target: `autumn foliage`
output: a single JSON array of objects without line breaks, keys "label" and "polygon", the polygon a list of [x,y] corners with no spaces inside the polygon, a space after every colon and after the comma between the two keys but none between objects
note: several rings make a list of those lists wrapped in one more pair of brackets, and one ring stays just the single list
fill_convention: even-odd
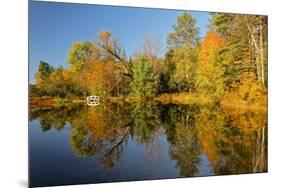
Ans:
[{"label": "autumn foliage", "polygon": [[267,23],[266,17],[260,16],[225,14],[213,14],[210,29],[200,41],[200,30],[196,25],[196,21],[191,14],[184,13],[178,17],[177,22],[173,27],[173,31],[167,37],[167,46],[165,54],[161,56],[162,42],[158,37],[144,36],[143,46],[128,58],[119,40],[108,31],[103,31],[95,37],[93,42],[85,41],[73,43],[67,58],[68,67],[53,67],[46,62],[41,61],[35,76],[35,85],[30,85],[31,97],[57,97],[73,99],[77,98],[84,99],[89,95],[98,95],[106,97],[123,98],[135,97],[139,100],[145,98],[156,99],[160,101],[181,103],[185,104],[190,103],[218,104],[230,107],[250,106],[254,109],[263,108],[267,105]]}]

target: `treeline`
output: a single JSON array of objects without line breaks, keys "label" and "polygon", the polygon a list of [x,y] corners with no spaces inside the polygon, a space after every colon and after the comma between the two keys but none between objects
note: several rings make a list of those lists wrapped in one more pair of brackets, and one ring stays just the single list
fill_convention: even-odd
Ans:
[{"label": "treeline", "polygon": [[127,57],[124,49],[116,38],[112,36],[110,32],[104,31],[97,36],[93,42],[74,42],[69,52],[67,60],[69,68],[55,68],[41,60],[36,77],[35,85],[31,85],[30,97],[37,97],[44,96],[68,98],[83,98],[89,95],[93,95],[121,97],[134,97],[149,98],[165,94],[175,95],[181,93],[188,95],[196,94],[214,103],[220,102],[232,104],[240,104],[244,105],[260,103],[266,104],[267,96],[267,17],[262,16],[214,13],[210,22],[209,30],[204,38],[200,39],[200,31],[196,24],[196,20],[188,13],[184,13],[177,18],[177,22],[173,27],[174,31],[167,36],[167,48],[163,58],[161,54],[161,41],[156,37],[145,37],[142,49],[138,50],[134,55]]}]

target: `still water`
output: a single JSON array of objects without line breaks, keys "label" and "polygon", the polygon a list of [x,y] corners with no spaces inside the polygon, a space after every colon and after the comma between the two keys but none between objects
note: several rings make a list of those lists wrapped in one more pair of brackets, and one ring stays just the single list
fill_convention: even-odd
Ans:
[{"label": "still water", "polygon": [[267,114],[263,112],[244,111],[240,109],[223,109],[217,106],[175,105],[168,105],[145,103],[133,103],[129,104],[102,104],[92,107],[84,105],[77,105],[53,108],[35,108],[30,110],[29,134],[30,154],[30,186],[44,186],[78,184],[155,179],[204,176],[248,173],[267,172]]}]

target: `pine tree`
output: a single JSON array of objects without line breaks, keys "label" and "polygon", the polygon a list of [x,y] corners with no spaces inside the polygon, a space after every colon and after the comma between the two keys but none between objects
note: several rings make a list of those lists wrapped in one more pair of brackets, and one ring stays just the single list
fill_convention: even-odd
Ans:
[{"label": "pine tree", "polygon": [[157,91],[157,82],[155,74],[153,72],[153,67],[151,62],[149,62],[147,57],[142,55],[141,56],[137,58],[133,64],[132,70],[133,74],[133,79],[131,83],[131,96],[138,96],[146,98],[146,97],[150,97],[155,95]]}]

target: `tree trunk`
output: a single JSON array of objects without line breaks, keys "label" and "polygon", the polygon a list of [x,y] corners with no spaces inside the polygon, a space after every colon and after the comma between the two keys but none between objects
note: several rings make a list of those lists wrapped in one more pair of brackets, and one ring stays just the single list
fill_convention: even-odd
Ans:
[{"label": "tree trunk", "polygon": [[260,20],[260,35],[259,33],[260,37],[260,48],[259,46],[260,52],[260,58],[261,74],[261,79],[263,86],[265,85],[264,76],[264,50],[263,35],[263,22],[261,17]]},{"label": "tree trunk", "polygon": [[261,171],[265,170],[264,169],[265,159],[265,126],[263,126],[262,129],[262,141],[261,145],[262,143],[261,149],[261,153],[262,157],[261,162],[262,160],[261,164],[262,163],[261,167]]},{"label": "tree trunk", "polygon": [[264,61],[264,56],[263,51],[262,53],[263,47],[261,50],[261,45],[263,45],[263,41],[262,43],[259,41],[263,40],[262,33],[263,28],[261,26],[260,31],[260,33],[259,38],[260,36],[259,40],[257,35],[256,37],[256,29],[255,24],[250,24],[248,21],[247,17],[246,15],[245,20],[246,24],[249,32],[250,32],[252,43],[254,45],[255,49],[256,58],[255,60],[257,72],[258,81],[262,82],[264,85],[264,65],[261,64],[263,64],[262,61]]}]

